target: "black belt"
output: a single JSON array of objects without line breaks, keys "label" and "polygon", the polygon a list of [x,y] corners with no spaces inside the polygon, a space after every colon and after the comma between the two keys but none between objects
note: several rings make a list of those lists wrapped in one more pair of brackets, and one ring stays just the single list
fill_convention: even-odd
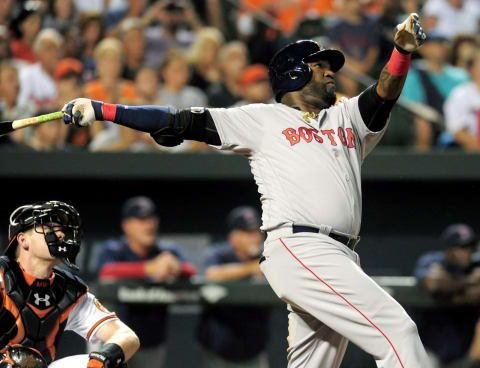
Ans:
[{"label": "black belt", "polygon": [[[353,250],[360,239],[359,237],[351,237],[332,232],[331,231],[328,235],[328,236],[335,240],[340,242],[347,246],[349,248]],[[320,229],[314,227],[299,225],[292,225],[292,232],[295,233],[307,232],[316,233],[320,233]]]}]

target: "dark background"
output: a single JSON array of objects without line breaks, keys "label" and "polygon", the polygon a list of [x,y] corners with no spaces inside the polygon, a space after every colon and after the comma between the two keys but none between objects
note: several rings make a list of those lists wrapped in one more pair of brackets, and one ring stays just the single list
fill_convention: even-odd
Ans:
[{"label": "dark background", "polygon": [[[223,235],[224,218],[231,208],[240,205],[251,205],[260,209],[259,195],[248,168],[247,160],[237,156],[216,154],[195,155],[91,154],[6,154],[0,164],[0,175],[4,194],[0,211],[1,228],[0,233],[5,243],[9,214],[20,205],[43,199],[65,201],[74,205],[79,211],[84,222],[86,235],[81,268],[88,271],[89,246],[97,240],[120,234],[119,215],[122,202],[133,195],[149,195],[159,207],[162,233],[183,234],[210,233],[213,239],[220,239]],[[364,204],[361,235],[362,239],[357,249],[366,272],[371,275],[411,275],[414,264],[419,255],[425,251],[438,248],[437,239],[442,229],[453,222],[466,222],[479,231],[480,221],[477,212],[480,156],[461,154],[443,155],[397,154],[378,152],[366,160],[363,184]],[[199,307],[178,308],[174,306],[170,315],[168,350],[168,367],[195,366],[197,348],[192,335]],[[287,312],[285,308],[275,308],[272,314],[269,349],[272,367],[286,367]],[[373,359],[351,345],[342,367],[374,367]],[[84,344],[77,336],[69,334],[61,346],[59,356],[82,352]],[[94,287],[95,281],[91,274],[84,272],[82,276]]]}]

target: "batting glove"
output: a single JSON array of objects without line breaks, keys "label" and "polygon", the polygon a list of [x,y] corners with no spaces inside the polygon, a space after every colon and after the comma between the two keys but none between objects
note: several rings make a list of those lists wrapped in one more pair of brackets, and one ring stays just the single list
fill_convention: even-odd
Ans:
[{"label": "batting glove", "polygon": [[65,124],[73,124],[79,127],[89,126],[90,125],[97,120],[104,120],[96,116],[95,111],[94,105],[97,104],[96,108],[101,111],[102,102],[97,101],[84,98],[78,98],[68,102],[64,105],[62,109],[63,115],[63,120]]},{"label": "batting glove", "polygon": [[91,352],[89,355],[89,361],[86,368],[121,368],[128,367],[124,361],[124,355],[123,351],[119,345],[112,343],[110,343],[103,346],[99,351]]},{"label": "batting glove", "polygon": [[407,19],[402,23],[398,25],[395,29],[395,33],[394,40],[395,45],[399,51],[404,51],[404,53],[410,53],[414,51],[420,47],[424,42],[426,38],[426,35],[423,30],[420,23],[418,14],[412,12]]}]

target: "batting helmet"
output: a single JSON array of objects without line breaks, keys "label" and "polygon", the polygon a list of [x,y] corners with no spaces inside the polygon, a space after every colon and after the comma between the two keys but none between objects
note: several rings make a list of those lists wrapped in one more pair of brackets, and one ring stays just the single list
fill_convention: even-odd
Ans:
[{"label": "batting helmet", "polygon": [[312,71],[307,63],[321,60],[325,60],[329,61],[332,72],[336,72],[344,66],[345,58],[342,52],[332,49],[326,49],[316,42],[312,40],[300,40],[284,47],[275,54],[269,64],[269,77],[271,85],[276,101],[279,102],[284,94],[288,92],[299,90],[305,86],[310,80],[312,76]]},{"label": "batting helmet", "polygon": [[[80,248],[82,233],[80,216],[76,209],[72,206],[63,202],[57,201],[45,201],[33,204],[23,205],[14,210],[10,216],[9,231],[9,243],[5,251],[6,256],[14,258],[17,241],[17,235],[22,232],[32,228],[44,235],[50,253],[53,257],[60,258],[69,266],[76,269],[75,260]],[[58,225],[64,236],[59,238],[56,233]]]},{"label": "batting helmet", "polygon": [[47,363],[41,355],[36,349],[26,347],[21,345],[16,344],[7,347],[6,351],[2,354],[0,354],[0,368],[47,368]]}]

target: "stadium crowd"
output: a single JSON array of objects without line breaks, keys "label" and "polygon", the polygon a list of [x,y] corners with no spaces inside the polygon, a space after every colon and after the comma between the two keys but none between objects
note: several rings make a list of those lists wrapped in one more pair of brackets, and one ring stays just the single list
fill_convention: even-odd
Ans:
[{"label": "stadium crowd", "polygon": [[[389,57],[392,48],[391,31],[409,12],[419,12],[428,40],[415,56],[404,90],[392,114],[391,125],[381,144],[421,150],[458,149],[473,151],[480,149],[480,66],[479,37],[480,5],[477,0],[243,0],[236,1],[140,0],[33,0],[23,1],[3,0],[0,5],[0,120],[13,120],[60,110],[65,101],[78,97],[97,99],[111,103],[167,105],[179,109],[195,106],[226,107],[252,103],[274,103],[268,81],[268,62],[276,50],[291,41],[303,38],[313,38],[326,47],[341,49],[346,54],[346,66],[337,76],[339,96],[353,96],[369,85]],[[0,139],[0,150],[29,150],[167,152],[206,151],[210,147],[196,142],[187,142],[177,147],[167,149],[159,146],[147,135],[118,125],[97,123],[87,129],[77,129],[58,121],[18,131]]]}]

